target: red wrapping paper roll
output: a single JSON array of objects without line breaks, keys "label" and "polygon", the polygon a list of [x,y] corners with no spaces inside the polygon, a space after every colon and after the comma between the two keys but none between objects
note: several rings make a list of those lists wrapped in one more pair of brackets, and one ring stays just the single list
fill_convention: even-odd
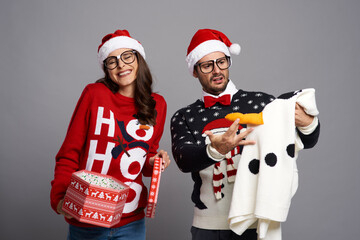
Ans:
[{"label": "red wrapping paper roll", "polygon": [[148,202],[147,204],[146,217],[150,218],[154,218],[155,214],[156,207],[160,183],[161,173],[162,163],[162,159],[160,158],[155,158],[154,162],[153,171],[151,179],[149,194]]}]

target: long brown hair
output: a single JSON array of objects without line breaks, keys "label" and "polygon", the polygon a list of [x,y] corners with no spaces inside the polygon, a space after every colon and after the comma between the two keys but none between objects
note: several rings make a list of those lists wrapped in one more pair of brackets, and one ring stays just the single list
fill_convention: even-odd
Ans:
[{"label": "long brown hair", "polygon": [[[149,68],[145,60],[141,55],[136,52],[136,55],[138,63],[138,68],[136,76],[135,93],[134,95],[135,105],[137,112],[137,118],[141,124],[145,124],[154,125],[156,124],[156,117],[157,113],[155,109],[156,102],[151,95],[152,93],[152,82],[153,82],[151,73]],[[111,80],[108,70],[103,66],[103,70],[105,74],[105,77],[100,79],[96,81],[104,84],[114,93],[119,92],[119,86]]]}]

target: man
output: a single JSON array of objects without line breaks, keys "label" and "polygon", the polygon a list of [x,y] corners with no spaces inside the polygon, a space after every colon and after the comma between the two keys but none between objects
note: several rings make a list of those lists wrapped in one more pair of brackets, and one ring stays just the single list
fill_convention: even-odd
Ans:
[{"label": "man", "polygon": [[[172,150],[174,158],[181,171],[186,172],[191,172],[194,185],[191,200],[195,203],[193,225],[191,231],[193,240],[200,239],[216,240],[221,239],[257,239],[256,224],[252,224],[241,236],[231,231],[228,223],[229,211],[237,168],[244,145],[252,145],[257,143],[245,138],[254,130],[245,124],[239,124],[239,118],[232,122],[224,118],[229,114],[236,112],[256,114],[261,113],[265,106],[273,101],[275,97],[262,92],[249,92],[238,90],[229,78],[229,68],[231,64],[230,53],[238,55],[241,47],[237,44],[232,44],[228,38],[221,32],[209,29],[201,29],[195,33],[188,48],[186,59],[190,73],[199,80],[203,90],[202,98],[175,113],[171,120]],[[296,104],[295,115],[295,123],[298,134],[305,148],[310,148],[315,145],[319,137],[320,127],[317,117],[307,115],[302,107]]]}]

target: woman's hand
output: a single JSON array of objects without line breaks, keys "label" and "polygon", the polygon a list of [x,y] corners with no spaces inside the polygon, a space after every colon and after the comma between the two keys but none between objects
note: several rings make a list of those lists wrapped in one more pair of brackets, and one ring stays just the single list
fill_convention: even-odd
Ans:
[{"label": "woman's hand", "polygon": [[160,150],[155,156],[150,158],[149,161],[151,166],[155,165],[154,164],[154,161],[156,157],[162,158],[162,171],[164,171],[170,164],[170,160],[167,152],[163,150]]},{"label": "woman's hand", "polygon": [[62,210],[62,207],[64,200],[63,198],[62,201],[61,199],[57,206],[57,211],[58,213],[63,215],[67,218],[69,219],[74,218]]}]

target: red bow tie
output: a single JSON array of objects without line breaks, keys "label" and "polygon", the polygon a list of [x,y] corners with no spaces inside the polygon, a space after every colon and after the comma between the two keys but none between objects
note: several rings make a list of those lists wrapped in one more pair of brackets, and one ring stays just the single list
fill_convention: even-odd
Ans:
[{"label": "red bow tie", "polygon": [[231,97],[229,93],[218,98],[216,98],[209,96],[205,96],[204,99],[205,108],[211,107],[212,106],[216,103],[218,102],[223,105],[230,105],[231,103]]}]

